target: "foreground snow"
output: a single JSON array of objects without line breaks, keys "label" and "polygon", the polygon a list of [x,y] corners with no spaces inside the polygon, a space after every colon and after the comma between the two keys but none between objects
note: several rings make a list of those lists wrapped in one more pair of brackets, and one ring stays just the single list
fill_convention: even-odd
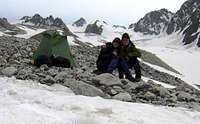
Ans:
[{"label": "foreground snow", "polygon": [[149,105],[136,103],[128,103],[112,100],[106,100],[99,97],[93,97],[79,96],[75,95],[68,89],[60,85],[54,85],[50,87],[43,85],[30,81],[21,81],[14,78],[0,78],[0,120],[1,124],[62,124],[162,124],[198,124],[200,120],[200,112],[196,112],[181,108],[170,108],[166,107]]}]

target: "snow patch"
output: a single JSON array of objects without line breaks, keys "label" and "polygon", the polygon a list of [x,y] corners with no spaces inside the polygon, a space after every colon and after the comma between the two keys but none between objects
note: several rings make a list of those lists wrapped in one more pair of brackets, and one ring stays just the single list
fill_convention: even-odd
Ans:
[{"label": "snow patch", "polygon": [[25,26],[20,26],[22,25],[18,26],[19,28],[26,31],[26,34],[24,34],[14,35],[17,37],[28,39],[33,36],[43,32],[47,30],[45,29],[32,29]]},{"label": "snow patch", "polygon": [[3,36],[5,34],[2,32],[0,32],[0,36]]},{"label": "snow patch", "polygon": [[182,108],[174,108],[136,103],[129,103],[113,100],[109,100],[103,99],[99,97],[93,97],[79,96],[72,94],[72,92],[62,86],[57,85],[51,87],[39,84],[37,82],[16,80],[15,78],[4,78],[0,77],[0,119],[1,124],[62,124],[161,124],[198,124],[200,120],[200,112],[192,111]]},{"label": "snow patch", "polygon": [[152,80],[154,83],[159,84],[162,86],[166,88],[173,89],[177,87],[175,86],[174,86],[167,84],[163,82],[157,81],[146,77],[142,77],[142,78],[146,83],[148,80]]},{"label": "snow patch", "polygon": [[75,41],[74,37],[70,36],[67,36],[67,39],[70,46],[77,45],[79,44],[74,43],[74,39]]}]

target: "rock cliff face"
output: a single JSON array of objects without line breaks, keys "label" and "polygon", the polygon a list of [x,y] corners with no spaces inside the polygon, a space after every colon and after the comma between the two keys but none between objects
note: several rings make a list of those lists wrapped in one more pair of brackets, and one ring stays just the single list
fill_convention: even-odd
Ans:
[{"label": "rock cliff face", "polygon": [[200,10],[200,1],[198,0],[189,0],[187,1],[186,1],[176,13],[175,13],[170,22],[168,25],[166,32],[169,34],[172,34],[174,32],[180,32],[182,33],[184,37],[183,42],[186,45],[195,42],[195,44],[199,47],[200,47],[199,30],[200,29],[199,25],[200,17],[199,18]]},{"label": "rock cliff face", "polygon": [[65,24],[62,19],[57,17],[58,18],[54,18],[54,17],[50,15],[49,17],[44,18],[38,14],[35,14],[35,15],[31,17],[29,16],[25,16],[21,18],[22,22],[22,24],[29,25],[31,25],[37,28],[56,28],[64,31],[66,35],[73,35],[73,34],[68,28]]},{"label": "rock cliff face", "polygon": [[[103,24],[101,24],[99,20],[96,20],[93,24],[89,24],[86,28],[85,33],[93,33],[101,35],[101,34],[103,31]],[[105,23],[104,22],[104,24],[105,24]]]},{"label": "rock cliff face", "polygon": [[83,27],[86,23],[87,25],[87,23],[85,19],[81,17],[81,18],[73,23],[73,26],[79,27]]},{"label": "rock cliff face", "polygon": [[132,29],[136,32],[140,32],[144,34],[148,34],[153,35],[151,34],[157,35],[163,32],[166,26],[167,26],[173,15],[174,14],[166,9],[160,9],[162,10],[153,11],[149,13],[148,13],[136,23],[135,24],[131,24],[129,27],[129,29]]},{"label": "rock cliff face", "polygon": [[0,18],[0,31],[6,34],[14,35],[18,34],[22,34],[26,32],[22,30],[16,26],[9,23],[6,18]]}]

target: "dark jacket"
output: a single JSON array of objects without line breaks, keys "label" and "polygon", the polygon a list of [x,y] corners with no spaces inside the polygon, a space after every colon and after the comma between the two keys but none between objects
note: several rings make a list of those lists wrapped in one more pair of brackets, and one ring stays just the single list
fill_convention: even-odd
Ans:
[{"label": "dark jacket", "polygon": [[104,72],[105,71],[107,71],[107,67],[110,63],[113,57],[115,57],[114,53],[113,55],[114,50],[117,54],[118,57],[120,53],[120,48],[113,48],[112,43],[106,43],[106,47],[101,49],[100,53],[96,62],[97,66],[97,69]]}]

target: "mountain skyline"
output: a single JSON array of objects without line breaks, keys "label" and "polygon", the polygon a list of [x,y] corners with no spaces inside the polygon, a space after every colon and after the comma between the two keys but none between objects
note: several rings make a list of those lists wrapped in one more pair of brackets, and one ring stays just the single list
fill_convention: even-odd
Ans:
[{"label": "mountain skyline", "polygon": [[180,7],[186,0],[161,0],[163,1],[155,0],[142,0],[138,1],[134,0],[108,0],[110,1],[102,0],[94,0],[96,1],[88,0],[78,0],[74,1],[70,0],[59,0],[55,1],[43,0],[42,1],[34,0],[24,1],[26,0],[9,0],[5,1],[0,1],[1,5],[0,12],[0,16],[8,18],[9,21],[15,21],[19,19],[24,16],[32,16],[36,13],[39,13],[41,16],[46,17],[50,15],[57,16],[61,18],[67,23],[72,23],[78,19],[78,18],[83,17],[90,23],[97,19],[105,21],[109,24],[116,24],[128,26],[129,24],[137,21],[147,13],[154,10],[158,10],[164,8],[168,9],[169,11],[176,12]]}]

